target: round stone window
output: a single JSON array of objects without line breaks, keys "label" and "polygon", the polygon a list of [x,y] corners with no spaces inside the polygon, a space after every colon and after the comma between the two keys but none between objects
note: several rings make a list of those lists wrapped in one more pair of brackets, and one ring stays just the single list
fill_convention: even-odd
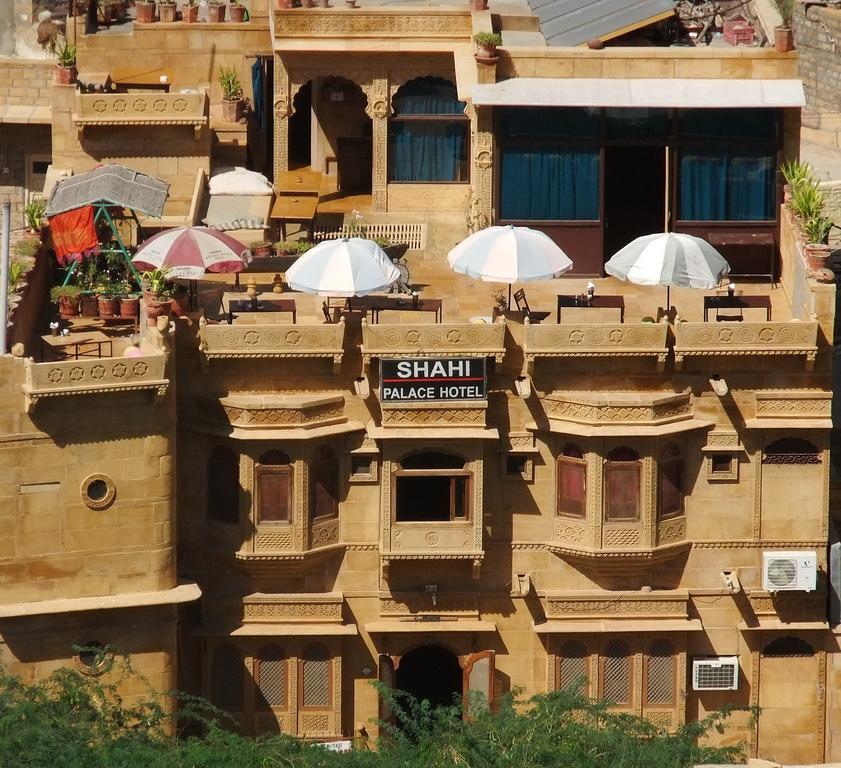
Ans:
[{"label": "round stone window", "polygon": [[102,509],[106,508],[115,500],[116,490],[113,480],[109,477],[101,474],[93,474],[83,480],[80,491],[83,502],[91,509]]},{"label": "round stone window", "polygon": [[77,647],[76,660],[78,667],[84,674],[91,675],[98,675],[103,673],[109,669],[113,660],[113,653],[108,647],[97,641],[89,641]]}]

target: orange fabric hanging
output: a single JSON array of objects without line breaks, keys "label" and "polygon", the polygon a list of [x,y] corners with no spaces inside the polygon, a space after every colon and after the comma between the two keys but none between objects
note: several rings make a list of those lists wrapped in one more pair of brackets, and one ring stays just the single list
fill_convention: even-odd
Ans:
[{"label": "orange fabric hanging", "polygon": [[53,245],[58,263],[63,265],[70,261],[79,261],[85,256],[97,250],[99,246],[98,238],[94,221],[94,215],[92,206],[86,206],[49,217],[49,224]]}]

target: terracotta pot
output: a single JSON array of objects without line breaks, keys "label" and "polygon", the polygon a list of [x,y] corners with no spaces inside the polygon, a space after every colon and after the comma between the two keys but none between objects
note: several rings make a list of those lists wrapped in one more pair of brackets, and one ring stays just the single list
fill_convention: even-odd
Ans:
[{"label": "terracotta pot", "polygon": [[225,12],[226,6],[220,3],[213,3],[208,5],[208,17],[207,19],[209,23],[220,23],[225,21]]},{"label": "terracotta pot", "polygon": [[99,304],[96,296],[92,294],[81,294],[81,317],[94,318],[99,316]]},{"label": "terracotta pot", "polygon": [[242,115],[242,110],[243,102],[239,98],[238,100],[222,100],[222,117],[224,122],[232,123],[239,122]]},{"label": "terracotta pot", "polygon": [[160,22],[171,23],[175,22],[176,18],[177,6],[173,3],[163,3],[158,6]]},{"label": "terracotta pot", "polygon": [[71,297],[61,297],[58,302],[60,318],[66,319],[78,316],[79,308],[79,299]]},{"label": "terracotta pot", "polygon": [[488,4],[487,0],[469,0],[469,6],[471,11],[480,11],[488,9]]},{"label": "terracotta pot", "polygon": [[186,294],[177,296],[172,299],[172,305],[171,310],[173,315],[177,317],[185,317],[189,311],[189,298]]},{"label": "terracotta pot", "polygon": [[324,8],[328,8],[330,7],[329,0],[319,0],[319,7]]},{"label": "terracotta pot", "polygon": [[795,47],[794,42],[794,31],[792,28],[784,27],[776,27],[774,30],[774,43],[775,49],[779,52],[788,52],[793,51]]},{"label": "terracotta pot", "polygon": [[234,5],[230,5],[228,10],[229,16],[229,21],[235,23],[242,23],[245,19],[246,8],[241,5]]},{"label": "terracotta pot", "polygon": [[137,2],[135,6],[136,12],[136,22],[141,23],[153,23],[155,20],[155,9],[156,7],[154,2]]},{"label": "terracotta pot", "polygon": [[139,311],[139,297],[122,297],[120,300],[119,313],[121,318],[132,319],[137,318]]},{"label": "terracotta pot", "polygon": [[818,270],[826,267],[826,261],[831,251],[831,247],[825,244],[809,243],[804,246],[803,249],[809,268],[813,270]]},{"label": "terracotta pot", "polygon": [[301,2],[302,7],[307,8],[312,8],[316,6],[316,4],[315,0],[302,0],[302,4]]},{"label": "terracotta pot", "polygon": [[161,300],[153,299],[147,303],[147,312],[148,324],[151,326],[156,326],[158,318],[162,316],[169,316],[172,308],[172,300]]},{"label": "terracotta pot", "polygon": [[496,51],[496,46],[492,44],[477,44],[475,56],[477,60],[484,63],[497,61],[498,57]]},{"label": "terracotta pot", "polygon": [[186,23],[196,23],[199,9],[198,5],[186,5],[182,7],[182,20]]},{"label": "terracotta pot", "polygon": [[116,297],[102,296],[97,296],[99,316],[103,318],[109,318],[117,315],[118,309],[118,301]]},{"label": "terracotta pot", "polygon": [[55,70],[55,83],[61,85],[71,85],[75,83],[77,75],[77,70],[75,66],[67,67],[57,66]]},{"label": "terracotta pot", "polygon": [[271,258],[273,251],[272,245],[265,245],[263,246],[259,246],[254,249],[253,254],[253,258]]}]

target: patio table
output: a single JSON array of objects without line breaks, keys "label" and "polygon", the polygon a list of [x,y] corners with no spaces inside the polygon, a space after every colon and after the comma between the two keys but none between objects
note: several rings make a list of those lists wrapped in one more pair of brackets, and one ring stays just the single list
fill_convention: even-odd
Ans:
[{"label": "patio table", "polygon": [[620,310],[620,323],[624,323],[624,315],[625,305],[623,296],[611,295],[598,295],[594,296],[588,301],[585,296],[583,300],[578,295],[557,295],[557,322],[561,323],[561,316],[562,308],[594,308],[598,309],[609,308],[615,308]]},{"label": "patio table", "polygon": [[[108,356],[113,356],[113,339],[100,331],[91,332],[73,332],[68,335],[45,335],[41,336],[41,350],[43,359],[45,347],[64,354],[77,360],[81,357],[103,357],[103,345],[108,344]],[[93,349],[82,352],[81,348],[87,346],[96,347],[95,354]]]},{"label": "patio table", "polygon": [[372,323],[377,324],[379,320],[380,313],[386,311],[396,311],[425,312],[434,314],[436,323],[441,323],[443,319],[443,303],[442,299],[426,298],[419,298],[416,303],[411,297],[377,296],[367,296],[363,297],[356,297],[348,299],[346,306],[350,310],[358,309],[366,313],[370,310]]},{"label": "patio table", "polygon": [[252,301],[247,299],[245,300],[231,300],[229,304],[228,323],[232,323],[235,315],[239,313],[260,312],[269,312],[276,313],[281,312],[291,313],[293,325],[297,322],[297,313],[295,299],[280,299],[262,300]]},{"label": "patio table", "polygon": [[704,297],[704,321],[707,322],[710,308],[716,310],[716,320],[720,310],[737,309],[741,318],[745,309],[766,309],[766,320],[770,322],[772,316],[771,301],[768,295],[717,295]]}]

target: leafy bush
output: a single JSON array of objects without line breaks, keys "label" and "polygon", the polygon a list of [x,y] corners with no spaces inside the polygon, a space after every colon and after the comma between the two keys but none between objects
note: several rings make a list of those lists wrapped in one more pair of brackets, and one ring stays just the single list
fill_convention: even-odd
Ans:
[{"label": "leafy bush", "polygon": [[57,62],[60,67],[71,67],[75,65],[76,61],[77,49],[76,45],[69,43],[65,38],[62,43],[57,46],[56,50]]},{"label": "leafy bush", "polygon": [[223,100],[230,101],[235,101],[242,98],[242,86],[239,80],[236,70],[232,67],[223,66],[221,68],[218,80],[222,93]]},{"label": "leafy bush", "polygon": [[783,162],[781,165],[781,171],[786,182],[791,187],[792,191],[813,180],[812,168],[808,162],[801,162],[795,159],[791,159]]},{"label": "leafy bush", "polygon": [[790,28],[792,25],[795,1],[796,0],[774,0],[775,5],[782,19],[782,28]]},{"label": "leafy bush", "polygon": [[802,225],[802,229],[809,243],[821,244],[826,242],[830,230],[833,225],[833,221],[823,216],[819,216],[808,220]]},{"label": "leafy bush", "polygon": [[43,200],[36,198],[29,202],[24,209],[24,215],[26,226],[33,232],[37,232],[41,229],[46,208],[46,204]]},{"label": "leafy bush", "polygon": [[497,46],[502,44],[502,38],[500,34],[492,32],[480,32],[474,35],[473,39],[476,44],[482,47],[487,47],[494,48]]},{"label": "leafy bush", "polygon": [[61,298],[73,299],[77,299],[82,292],[80,287],[75,285],[63,285],[59,286],[54,286],[50,292],[51,302],[58,303]]},{"label": "leafy bush", "polygon": [[12,244],[10,249],[13,256],[22,259],[33,259],[39,251],[41,244],[38,239],[28,237],[19,240]]},{"label": "leafy bush", "polygon": [[816,218],[821,215],[824,202],[824,197],[823,193],[819,188],[816,182],[810,181],[792,190],[791,198],[789,204],[794,213],[804,221]]}]

